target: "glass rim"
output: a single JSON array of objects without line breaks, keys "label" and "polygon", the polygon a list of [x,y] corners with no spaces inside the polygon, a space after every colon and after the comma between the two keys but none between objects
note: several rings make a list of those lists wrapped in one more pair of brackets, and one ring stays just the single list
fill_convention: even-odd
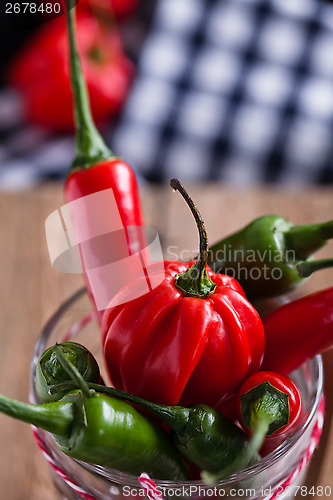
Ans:
[{"label": "glass rim", "polygon": [[[233,473],[225,479],[218,482],[214,487],[223,488],[242,481],[265,471],[291,450],[306,431],[313,420],[318,409],[323,391],[324,381],[322,355],[318,355],[313,358],[305,362],[303,366],[314,362],[318,373],[314,400],[308,414],[301,427],[274,450],[254,464]],[[45,345],[48,337],[59,320],[73,304],[87,294],[86,288],[82,287],[64,301],[46,323],[36,341],[31,364],[30,373],[30,393],[35,399],[36,395],[33,382],[35,373],[35,367],[40,356],[46,347]],[[87,471],[96,474],[105,480],[109,480],[124,485],[138,488],[138,476],[123,472],[116,469],[109,468],[95,464],[87,463],[65,456],[67,458]],[[181,487],[195,487],[203,489],[210,489],[213,487],[208,485],[201,480],[186,480],[182,481],[162,480],[153,480],[158,487],[172,490]],[[44,441],[43,432],[39,427],[36,431],[40,438]],[[93,314],[91,320],[95,317]]]}]

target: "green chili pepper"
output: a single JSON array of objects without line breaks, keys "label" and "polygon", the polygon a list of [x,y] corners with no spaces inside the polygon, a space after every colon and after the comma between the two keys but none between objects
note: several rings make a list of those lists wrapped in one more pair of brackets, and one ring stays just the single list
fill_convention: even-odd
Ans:
[{"label": "green chili pepper", "polygon": [[177,448],[185,457],[199,468],[212,472],[219,471],[234,461],[245,449],[247,441],[245,434],[240,428],[212,407],[202,404],[194,405],[188,408],[180,406],[171,406],[154,403],[139,397],[117,389],[88,382],[89,387],[95,390],[136,404],[157,416],[170,428],[170,436]]},{"label": "green chili pepper", "polygon": [[333,235],[333,221],[318,224],[304,225],[294,225],[284,218],[274,215],[267,215],[255,219],[243,229],[216,243],[209,250],[208,264],[215,273],[231,275],[239,281],[248,297],[254,299],[270,296],[276,296],[290,291],[299,284],[314,271],[333,265],[333,259],[324,259],[311,262],[312,254],[324,246]]},{"label": "green chili pepper", "polygon": [[[55,384],[63,382],[70,381],[71,379],[67,372],[59,361],[56,354],[56,346],[50,346],[41,356],[38,361],[36,368],[36,373],[35,386],[36,392],[40,400],[44,403],[60,400],[68,391],[61,391],[51,394],[49,388]],[[72,342],[65,342],[58,345],[62,348],[62,351],[69,361],[74,365],[85,380],[96,383],[100,381],[100,373],[98,363],[90,351],[80,344]]]},{"label": "green chili pepper", "polygon": [[156,479],[183,480],[188,478],[187,471],[183,461],[175,447],[171,443],[166,433],[157,425],[141,414],[128,403],[94,391],[89,389],[87,383],[58,347],[56,351],[58,357],[64,368],[71,367],[73,378],[81,388],[70,392],[59,401],[36,405],[32,405],[13,400],[4,396],[0,395],[0,411],[12,417],[35,425],[52,433],[59,447],[66,455],[82,461],[110,467],[136,475],[146,472]]}]

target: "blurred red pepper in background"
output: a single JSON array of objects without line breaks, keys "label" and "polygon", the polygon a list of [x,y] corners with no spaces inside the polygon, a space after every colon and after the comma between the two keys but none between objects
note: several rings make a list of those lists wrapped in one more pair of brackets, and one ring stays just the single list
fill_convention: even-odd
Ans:
[{"label": "blurred red pepper in background", "polygon": [[[65,15],[45,24],[36,34],[20,51],[9,68],[8,80],[11,85],[18,88],[23,97],[25,112],[27,120],[56,132],[68,132],[74,130],[68,54],[68,45]],[[111,118],[119,112],[126,97],[133,74],[133,65],[123,52],[121,39],[116,26],[105,26],[87,12],[80,11],[77,16],[77,37],[80,55],[90,97],[93,118],[97,123],[101,123]]]},{"label": "blurred red pepper in background", "polygon": [[117,18],[123,18],[128,16],[134,12],[138,5],[138,0],[110,0],[111,2],[111,7],[113,11]]},{"label": "blurred red pepper in background", "polygon": [[85,7],[92,11],[101,12],[109,11],[115,16],[117,20],[123,20],[129,17],[134,13],[138,6],[139,0],[79,0],[78,5],[79,8]]}]

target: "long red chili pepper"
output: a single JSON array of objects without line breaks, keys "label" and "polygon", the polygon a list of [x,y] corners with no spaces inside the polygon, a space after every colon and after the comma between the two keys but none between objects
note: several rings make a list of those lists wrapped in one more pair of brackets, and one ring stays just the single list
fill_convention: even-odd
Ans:
[{"label": "long red chili pepper", "polygon": [[114,155],[105,143],[95,126],[92,119],[88,95],[77,50],[74,31],[74,9],[69,9],[68,14],[68,26],[70,46],[70,58],[72,87],[74,96],[75,123],[76,129],[76,155],[66,180],[65,193],[68,201],[109,188],[113,189],[124,226],[143,225],[142,216],[136,179],[132,168],[126,163]]},{"label": "long red chili pepper", "polygon": [[[74,27],[74,8],[68,11],[68,28],[70,47],[70,55],[71,77],[74,99],[74,103],[76,134],[76,157],[68,174],[65,185],[65,197],[67,202],[71,202],[85,196],[111,188],[113,192],[126,237],[129,255],[143,245],[142,236],[139,226],[143,226],[143,219],[140,204],[138,188],[135,175],[131,167],[112,153],[105,143],[94,124],[91,114],[88,94],[83,75],[76,45]],[[131,239],[127,233],[127,227],[131,227]],[[111,246],[109,250],[110,254],[115,251]],[[86,280],[89,289],[89,279]]]},{"label": "long red chili pepper", "polygon": [[262,366],[262,370],[271,370],[286,374],[297,368],[307,360],[323,352],[333,346],[333,286],[285,304],[266,316],[263,321],[266,339],[266,344],[264,360]]},{"label": "long red chili pepper", "polygon": [[[166,263],[165,275],[148,271],[150,276],[160,284],[148,293],[113,308],[112,303],[117,303],[117,295],[103,317],[102,334],[105,338],[104,351],[113,384],[118,388],[157,402],[174,405],[180,401],[185,405],[198,402],[214,405],[231,392],[235,391],[248,376],[260,368],[264,347],[264,334],[261,321],[257,312],[247,300],[242,289],[236,280],[227,276],[214,274],[207,266],[207,234],[201,217],[193,202],[179,182],[175,179],[171,181],[172,187],[180,192],[188,204],[195,218],[200,236],[200,253],[196,262],[186,264],[176,261]],[[140,290],[140,280],[132,282],[124,291]]]}]

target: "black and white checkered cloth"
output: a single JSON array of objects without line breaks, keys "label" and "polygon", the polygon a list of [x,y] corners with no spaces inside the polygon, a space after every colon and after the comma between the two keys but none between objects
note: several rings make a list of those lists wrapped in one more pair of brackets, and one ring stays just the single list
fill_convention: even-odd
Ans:
[{"label": "black and white checkered cloth", "polygon": [[57,179],[64,179],[74,155],[74,142],[73,137],[62,136],[54,137],[46,130],[28,125],[24,122],[22,104],[18,94],[11,90],[5,90],[0,95],[0,189],[26,189],[46,180]]},{"label": "black and white checkered cloth", "polygon": [[[235,183],[278,182],[288,184],[333,183],[333,5],[322,0],[159,0],[151,27],[140,54],[137,77],[117,127],[107,138],[114,151],[130,163],[143,178],[154,181],[168,180],[174,176],[184,180],[220,180]],[[28,173],[25,178],[32,182],[39,178],[63,176],[72,153],[72,138],[55,139],[25,129],[22,133],[31,150],[13,154],[6,140],[0,154],[0,183],[15,179],[16,173]]]}]

